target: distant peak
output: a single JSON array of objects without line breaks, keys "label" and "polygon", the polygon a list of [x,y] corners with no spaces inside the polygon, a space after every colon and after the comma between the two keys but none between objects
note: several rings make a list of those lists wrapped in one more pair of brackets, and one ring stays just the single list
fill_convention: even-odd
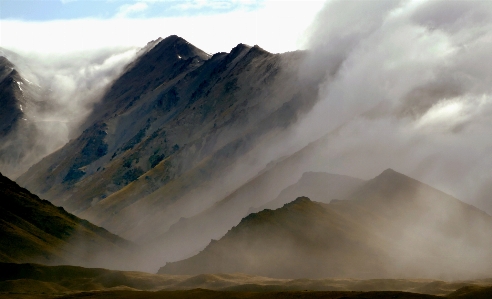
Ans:
[{"label": "distant peak", "polygon": [[404,179],[402,178],[412,179],[406,175],[405,175],[390,168],[389,168],[385,170],[373,179],[397,179],[395,178]]},{"label": "distant peak", "polygon": [[390,168],[389,168],[385,170],[379,175],[386,175],[401,174],[399,173],[394,170]]}]

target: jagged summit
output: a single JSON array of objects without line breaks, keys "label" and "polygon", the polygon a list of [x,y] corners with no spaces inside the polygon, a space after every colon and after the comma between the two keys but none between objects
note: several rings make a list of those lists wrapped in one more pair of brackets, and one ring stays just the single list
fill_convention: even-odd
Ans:
[{"label": "jagged summit", "polygon": [[238,56],[237,55],[245,50],[247,50],[251,49],[251,46],[241,43],[240,43],[232,49],[230,53],[230,55],[234,56]]}]

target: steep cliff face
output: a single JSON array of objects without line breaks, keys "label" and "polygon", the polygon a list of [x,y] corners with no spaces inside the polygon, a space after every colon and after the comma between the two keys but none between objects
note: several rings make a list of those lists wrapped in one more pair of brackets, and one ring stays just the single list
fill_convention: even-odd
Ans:
[{"label": "steep cliff face", "polygon": [[318,85],[299,81],[296,71],[303,58],[303,53],[270,54],[257,46],[252,47],[240,44],[229,53],[217,53],[211,57],[179,37],[171,36],[159,42],[128,67],[126,71],[112,86],[99,104],[95,106],[94,113],[89,119],[87,129],[77,138],[33,167],[17,180],[21,185],[78,214],[117,233],[132,239],[147,239],[162,233],[181,217],[201,211],[222,197],[201,197],[199,190],[214,182],[232,166],[235,161],[263,142],[267,142],[273,132],[283,130],[296,121],[298,115],[309,109],[316,99]]},{"label": "steep cliff face", "polygon": [[36,125],[36,120],[29,112],[34,110],[38,110],[45,104],[42,100],[39,87],[26,79],[16,70],[15,65],[10,62],[7,58],[0,56],[0,167],[5,175],[15,178],[27,170],[30,160],[30,156],[37,152],[44,154],[44,150],[37,142],[39,131]]}]

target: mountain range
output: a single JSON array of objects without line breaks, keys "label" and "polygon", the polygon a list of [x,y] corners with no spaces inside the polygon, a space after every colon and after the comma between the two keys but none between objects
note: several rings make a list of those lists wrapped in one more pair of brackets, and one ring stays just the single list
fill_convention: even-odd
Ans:
[{"label": "mountain range", "polygon": [[249,215],[217,241],[213,241],[200,253],[182,261],[166,264],[158,272],[170,274],[229,273],[240,272],[273,277],[323,278],[327,277],[380,278],[388,277],[405,278],[413,277],[453,279],[460,277],[486,277],[491,275],[491,253],[489,249],[492,243],[492,217],[487,214],[440,191],[392,170],[388,169],[373,179],[368,181],[343,200],[332,199],[330,204],[315,202],[306,197],[300,197],[276,210],[265,210]]},{"label": "mountain range", "polygon": [[[316,105],[323,76],[306,79],[300,73],[308,54],[303,51],[273,54],[257,46],[239,44],[228,53],[208,54],[175,35],[149,42],[110,84],[71,140],[54,151],[42,147],[38,140],[48,137],[38,130],[36,114],[50,105],[41,87],[28,81],[6,57],[0,57],[0,168],[7,176],[0,175],[0,263],[25,274],[0,281],[0,289],[16,288],[30,282],[42,289],[55,289],[58,293],[87,290],[108,290],[112,288],[147,290],[204,287],[220,291],[277,290],[298,291],[307,286],[318,286],[316,290],[360,290],[356,288],[334,288],[342,284],[338,279],[373,280],[386,283],[388,278],[404,280],[412,285],[393,290],[443,295],[452,291],[426,292],[412,279],[443,280],[491,278],[492,216],[430,186],[390,169],[369,180],[320,171],[318,156],[320,148],[340,132],[336,129],[306,145],[291,145],[291,151],[279,150],[295,131],[296,123]],[[16,263],[63,264],[113,269],[159,271],[156,275],[102,269],[58,268],[29,264],[20,266]],[[79,283],[87,282],[87,289],[77,288],[58,276],[59,272],[72,273]],[[48,281],[42,277],[54,274],[58,279]],[[488,287],[488,282],[466,287]],[[463,294],[476,291],[468,288]]]}]

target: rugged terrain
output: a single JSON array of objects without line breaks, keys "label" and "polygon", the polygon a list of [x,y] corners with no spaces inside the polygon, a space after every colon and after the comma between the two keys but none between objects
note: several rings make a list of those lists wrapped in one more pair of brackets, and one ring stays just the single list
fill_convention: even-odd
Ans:
[{"label": "rugged terrain", "polygon": [[[150,45],[148,51],[128,66],[124,74],[113,83],[87,122],[87,127],[81,135],[34,166],[17,180],[21,185],[76,214],[131,240],[148,241],[164,233],[182,217],[190,217],[205,210],[235,190],[261,169],[244,169],[231,178],[230,172],[241,167],[238,160],[285,129],[314,104],[317,96],[317,83],[301,81],[296,74],[304,56],[302,52],[271,54],[256,46],[252,47],[240,44],[228,53],[220,53],[210,56],[177,36],[171,36]],[[221,180],[228,181],[218,187],[214,183]]]}]

